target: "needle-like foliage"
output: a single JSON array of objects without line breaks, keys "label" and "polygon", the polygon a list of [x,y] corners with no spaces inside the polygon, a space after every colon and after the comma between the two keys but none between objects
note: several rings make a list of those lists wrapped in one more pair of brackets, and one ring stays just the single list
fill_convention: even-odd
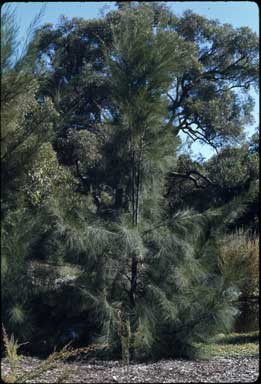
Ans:
[{"label": "needle-like foliage", "polygon": [[[12,56],[16,49],[16,29],[12,14],[3,12],[2,77],[2,195],[3,205],[2,258],[4,321],[10,331],[32,337],[37,349],[63,344],[71,339],[78,344],[95,342],[110,344],[106,357],[124,356],[131,359],[194,355],[194,343],[230,329],[237,314],[236,303],[239,293],[239,283],[229,275],[227,264],[220,261],[223,235],[245,212],[256,195],[257,183],[245,178],[245,163],[241,166],[242,178],[234,177],[234,185],[237,189],[241,179],[246,182],[238,197],[232,194],[220,204],[195,204],[195,209],[186,208],[186,204],[180,204],[182,210],[168,207],[167,175],[170,183],[187,177],[196,190],[199,197],[203,187],[214,188],[219,181],[217,175],[223,175],[223,168],[211,160],[206,168],[200,164],[195,171],[185,170],[194,162],[177,161],[176,154],[181,142],[177,135],[181,129],[198,138],[216,142],[221,145],[221,132],[228,116],[224,137],[227,141],[230,127],[234,137],[240,135],[244,117],[236,129],[240,109],[237,98],[218,77],[230,68],[233,81],[252,81],[247,73],[237,76],[233,41],[239,43],[230,27],[222,27],[197,16],[195,25],[186,23],[193,17],[190,13],[184,16],[185,31],[178,20],[158,4],[142,3],[121,7],[119,11],[110,13],[100,22],[62,19],[57,31],[47,24],[38,32],[18,65],[13,65]],[[242,151],[226,151],[218,157],[227,168],[230,154],[234,156],[236,165]],[[254,65],[255,39],[252,35],[249,57],[238,58],[244,64],[246,59]],[[222,30],[232,44],[228,52],[219,45]],[[209,52],[203,50],[199,41],[216,40]],[[246,170],[255,175],[256,155]],[[230,187],[229,178],[224,177],[223,190]],[[212,70],[214,58],[218,60],[216,71]],[[218,116],[225,104],[226,108],[219,122]],[[215,51],[223,53],[220,57],[212,56]],[[251,106],[244,112],[249,117]]]}]

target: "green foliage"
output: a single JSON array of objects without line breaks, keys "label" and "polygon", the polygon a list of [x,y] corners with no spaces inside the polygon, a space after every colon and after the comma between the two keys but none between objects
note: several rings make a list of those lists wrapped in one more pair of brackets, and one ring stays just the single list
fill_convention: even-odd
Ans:
[{"label": "green foliage", "polygon": [[14,12],[11,11],[10,8],[5,8],[4,12],[2,12],[1,21],[1,72],[3,73],[7,70],[12,66],[12,57],[17,48],[17,36],[18,28],[14,21]]},{"label": "green foliage", "polygon": [[30,202],[35,206],[43,203],[44,199],[50,199],[52,195],[59,193],[59,189],[62,187],[64,194],[69,194],[77,184],[69,170],[59,165],[55,152],[49,142],[40,147],[31,166],[31,170],[28,172],[28,176],[25,188],[25,191],[28,196]]},{"label": "green foliage", "polygon": [[[219,208],[227,206],[227,214],[234,212],[234,223],[230,229],[243,226],[246,230],[250,228],[253,232],[257,231],[258,223],[258,192],[259,168],[257,148],[254,150],[256,144],[251,142],[257,139],[254,138],[238,147],[224,147],[218,154],[213,156],[207,161],[196,161],[185,155],[180,155],[177,162],[174,172],[169,173],[167,181],[167,198],[169,205],[171,211],[188,207],[193,208],[201,212],[211,207]],[[239,214],[238,209],[244,205],[244,210]]]},{"label": "green foliage", "polygon": [[[248,92],[251,85],[256,86],[258,77],[257,39],[257,35],[246,27],[235,29],[229,24],[221,25],[217,20],[209,20],[190,11],[186,11],[182,17],[174,20],[172,26],[185,40],[195,44],[198,50],[198,54],[194,65],[187,71],[183,73],[183,77],[176,79],[177,91],[172,103],[174,116],[182,106],[182,110],[180,114],[178,127],[185,132],[194,140],[201,140],[218,146],[230,139],[240,137],[245,124],[251,120],[251,111],[253,107],[253,101]],[[181,103],[175,101],[180,97]],[[223,41],[227,42],[225,47]]]},{"label": "green foliage", "polygon": [[17,31],[15,24],[15,16],[7,6],[2,13],[3,38],[0,40],[3,45],[3,58],[1,97],[1,154],[2,170],[1,197],[2,201],[1,208],[2,219],[1,234],[2,263],[3,267],[2,274],[3,283],[2,290],[2,303],[5,309],[3,318],[5,322],[13,331],[17,331],[22,338],[26,338],[32,331],[32,325],[30,321],[30,301],[33,295],[33,289],[29,271],[30,258],[32,254],[32,248],[41,230],[41,219],[39,215],[35,215],[28,207],[26,200],[27,177],[32,165],[33,160],[38,154],[39,148],[50,136],[56,114],[50,101],[47,101],[40,105],[35,96],[37,89],[37,82],[32,73],[32,66],[29,65],[32,60],[32,53],[29,46],[15,62],[17,47],[16,41]]},{"label": "green foliage", "polygon": [[[64,329],[81,324],[74,343],[97,342],[110,344],[106,357],[120,356],[120,350],[126,359],[195,355],[195,343],[231,329],[238,312],[236,303],[245,269],[251,270],[249,260],[256,256],[257,243],[239,242],[225,232],[234,228],[243,217],[246,227],[256,212],[258,171],[257,138],[236,147],[226,146],[207,162],[193,161],[184,154],[177,158],[180,131],[188,132],[189,137],[219,146],[241,136],[243,126],[251,120],[252,101],[248,98],[247,87],[256,81],[257,53],[256,36],[249,30],[237,30],[187,12],[179,19],[160,3],[134,2],[127,6],[120,6],[101,20],[61,19],[58,26],[46,25],[39,29],[19,62],[13,66],[11,58],[16,52],[16,27],[13,13],[3,13],[2,112],[2,224],[2,303],[4,307],[4,323],[23,340],[29,337],[36,347],[47,340],[47,349],[64,342]],[[123,309],[129,332],[120,339],[118,309]],[[40,367],[40,373],[57,360],[55,356]]]},{"label": "green foliage", "polygon": [[[26,209],[21,209],[9,213],[2,222],[1,229],[1,255],[4,268],[2,270],[2,304],[5,309],[3,316],[4,321],[15,331],[24,339],[32,332],[32,325],[29,320],[30,308],[30,303],[33,293],[33,287],[29,272],[30,256],[32,251],[32,247],[38,235],[39,228],[39,220],[31,216]],[[19,330],[23,332],[21,336]]]},{"label": "green foliage", "polygon": [[239,148],[224,148],[222,152],[219,153],[219,155],[210,160],[206,166],[209,176],[214,183],[218,184],[221,189],[226,190],[240,190],[240,185],[241,188],[249,183],[249,179],[257,179],[259,171],[258,156],[249,152],[249,146],[246,144]]},{"label": "green foliage", "polygon": [[5,8],[2,14],[2,21],[3,35],[1,41],[3,48],[3,64],[1,82],[1,160],[2,164],[1,181],[1,195],[4,203],[3,205],[4,211],[7,204],[17,206],[21,205],[24,198],[23,194],[25,188],[27,175],[34,157],[37,153],[40,146],[50,138],[57,114],[53,107],[52,102],[47,98],[42,104],[37,100],[36,95],[38,88],[37,80],[34,78],[32,70],[34,58],[29,44],[24,51],[22,56],[16,60],[13,56],[17,55],[17,49],[16,36],[17,32],[14,15],[9,8]]}]

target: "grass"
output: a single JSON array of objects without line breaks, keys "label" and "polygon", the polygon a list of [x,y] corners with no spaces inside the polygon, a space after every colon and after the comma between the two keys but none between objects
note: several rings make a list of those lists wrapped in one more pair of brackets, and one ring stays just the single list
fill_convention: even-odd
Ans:
[{"label": "grass", "polygon": [[[19,372],[18,363],[21,357],[18,353],[18,350],[21,345],[15,340],[13,335],[9,338],[3,326],[3,339],[6,352],[6,356],[9,362],[11,370],[9,374],[2,377],[2,381],[5,383],[12,383],[23,382],[37,378],[41,378],[42,374],[56,367],[57,363],[65,361],[70,357],[76,356],[82,353],[86,354],[90,351],[108,347],[108,345],[93,345],[85,348],[81,348],[73,350],[68,345],[61,350],[53,353],[45,360],[40,363],[37,367],[33,368],[28,372]],[[254,332],[244,333],[231,333],[227,335],[222,334],[218,335],[207,344],[205,343],[198,343],[194,345],[199,349],[201,359],[206,359],[217,358],[248,357],[250,356],[259,357],[259,331]],[[61,373],[58,382],[63,382],[68,379],[70,372],[65,368]]]},{"label": "grass", "polygon": [[221,335],[217,337],[207,344],[203,343],[198,343],[195,345],[199,348],[202,358],[225,357],[247,357],[252,356],[259,357],[259,331],[254,332],[244,333],[233,333],[226,335]]},{"label": "grass", "polygon": [[[10,373],[7,375],[1,375],[1,379],[3,383],[20,383],[28,381],[26,380],[38,379],[41,383],[41,375],[57,367],[57,363],[60,363],[65,361],[69,358],[78,356],[101,349],[108,348],[108,344],[100,345],[90,345],[89,347],[73,349],[69,346],[69,344],[59,351],[55,351],[46,359],[39,363],[36,367],[32,368],[29,372],[25,372],[18,368],[18,363],[22,356],[18,354],[18,350],[22,344],[18,344],[13,335],[9,338],[5,329],[2,325],[3,339],[5,349],[5,353],[6,357],[9,362],[10,366]],[[61,369],[60,376],[56,382],[61,383],[68,379],[70,374],[70,370],[66,367],[63,369]]]}]

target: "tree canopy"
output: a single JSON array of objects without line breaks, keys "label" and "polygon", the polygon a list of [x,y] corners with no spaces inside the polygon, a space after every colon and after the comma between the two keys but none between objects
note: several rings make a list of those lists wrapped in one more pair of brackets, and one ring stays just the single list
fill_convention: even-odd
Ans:
[{"label": "tree canopy", "polygon": [[[48,24],[34,30],[24,53],[17,61],[12,61],[17,49],[17,32],[14,15],[8,9],[2,13],[2,70],[2,127],[1,136],[2,186],[2,257],[4,322],[7,328],[32,341],[32,346],[40,351],[66,341],[66,329],[77,329],[75,343],[81,344],[105,340],[110,346],[107,356],[116,356],[120,354],[119,317],[130,325],[130,359],[170,356],[190,356],[194,354],[194,343],[231,327],[238,315],[237,301],[241,293],[256,290],[256,276],[252,271],[253,284],[248,287],[231,272],[240,266],[251,272],[249,259],[256,257],[256,245],[258,193],[258,141],[256,133],[248,142],[244,137],[244,129],[252,120],[253,100],[249,93],[250,88],[257,85],[258,71],[258,38],[249,28],[237,28],[202,17],[189,11],[177,18],[164,3],[136,2],[118,2],[118,9],[96,20],[70,19],[62,17],[56,26]],[[218,153],[206,161],[196,161],[184,154],[179,154],[181,130],[193,141],[199,140],[215,147]],[[244,248],[230,250],[223,245],[227,235],[233,238],[242,225],[245,232],[239,235]],[[229,256],[235,252],[241,255],[243,249],[247,251],[246,263],[230,263]]]}]

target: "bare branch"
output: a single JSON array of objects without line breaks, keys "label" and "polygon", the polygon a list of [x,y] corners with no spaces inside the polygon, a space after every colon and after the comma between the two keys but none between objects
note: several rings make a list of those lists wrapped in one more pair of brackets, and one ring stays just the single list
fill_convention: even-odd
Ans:
[{"label": "bare branch", "polygon": [[[212,186],[217,186],[215,183],[206,176],[202,175],[199,171],[195,170],[191,170],[186,173],[172,172],[171,171],[171,175],[178,177],[192,180],[196,187],[199,188],[204,188],[205,186],[201,184],[199,184],[200,179],[202,179]],[[196,178],[192,175],[195,175],[199,177],[199,179]]]}]

